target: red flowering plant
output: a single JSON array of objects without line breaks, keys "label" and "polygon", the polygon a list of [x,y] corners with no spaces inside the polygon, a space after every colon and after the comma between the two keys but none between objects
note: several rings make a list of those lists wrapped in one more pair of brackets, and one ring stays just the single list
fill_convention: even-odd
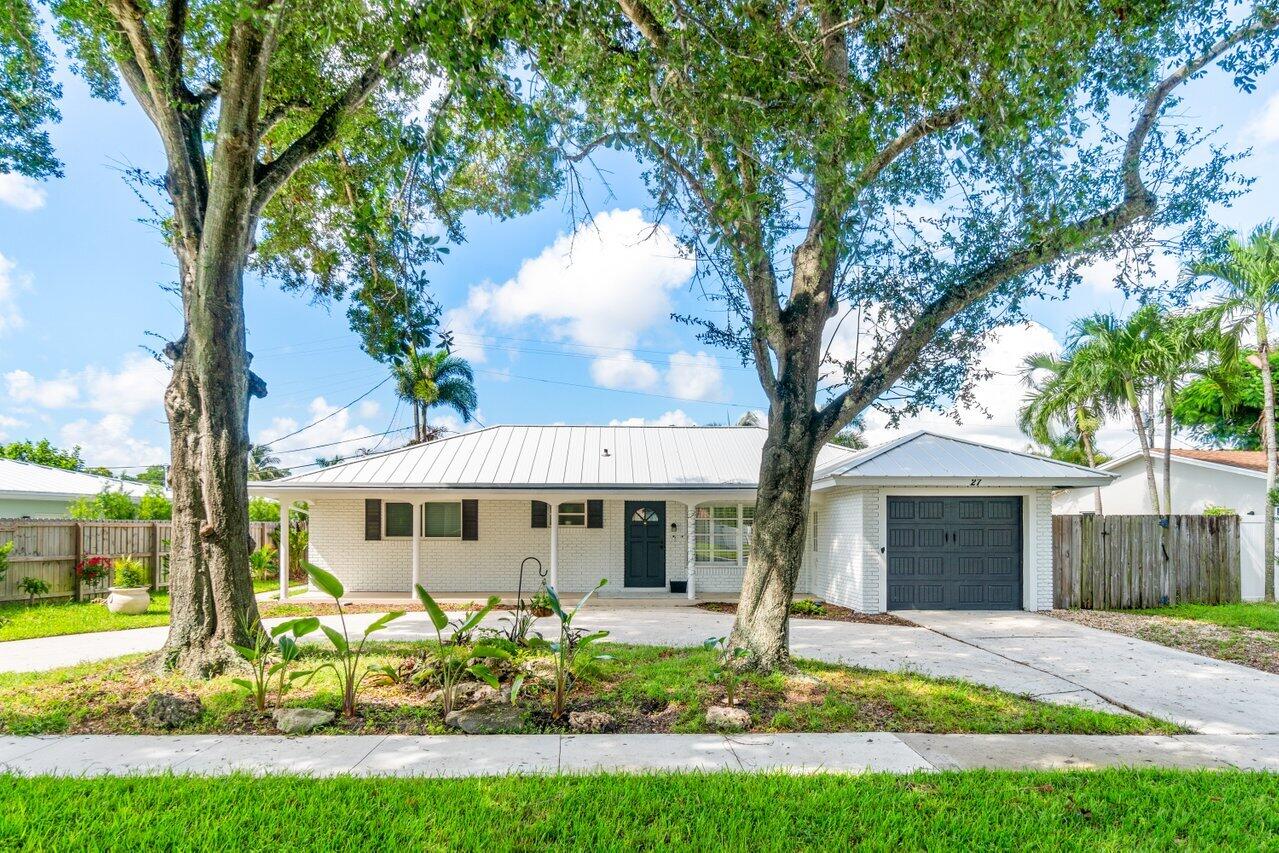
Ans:
[{"label": "red flowering plant", "polygon": [[95,585],[107,576],[113,564],[113,558],[105,556],[91,556],[83,559],[75,567],[76,574],[82,586],[91,586]]}]

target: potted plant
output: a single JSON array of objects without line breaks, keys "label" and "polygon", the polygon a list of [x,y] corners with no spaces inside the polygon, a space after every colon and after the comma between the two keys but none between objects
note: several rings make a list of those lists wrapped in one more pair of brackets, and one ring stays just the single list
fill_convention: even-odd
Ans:
[{"label": "potted plant", "polygon": [[529,609],[535,617],[546,617],[552,615],[552,600],[546,585],[544,583],[535,595],[533,595],[529,604]]},{"label": "potted plant", "polygon": [[114,585],[110,587],[106,604],[109,612],[130,615],[145,613],[149,606],[150,600],[146,568],[141,561],[130,556],[117,558],[114,562]]}]

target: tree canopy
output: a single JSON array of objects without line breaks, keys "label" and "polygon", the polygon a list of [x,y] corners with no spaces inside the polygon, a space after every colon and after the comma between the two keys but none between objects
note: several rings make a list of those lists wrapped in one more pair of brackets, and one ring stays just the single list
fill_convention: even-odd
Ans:
[{"label": "tree canopy", "polygon": [[85,468],[79,445],[68,450],[56,447],[46,438],[34,442],[29,440],[15,441],[0,446],[0,458],[29,462],[42,465],[76,471]]},{"label": "tree canopy", "polygon": [[[1260,424],[1263,401],[1262,381],[1259,369],[1248,362],[1245,354],[1233,370],[1227,371],[1220,377],[1206,376],[1195,379],[1180,390],[1174,403],[1173,416],[1178,425],[1189,430],[1194,437],[1215,446],[1247,450],[1261,450]],[[1272,368],[1279,373],[1279,355],[1270,355]]]}]

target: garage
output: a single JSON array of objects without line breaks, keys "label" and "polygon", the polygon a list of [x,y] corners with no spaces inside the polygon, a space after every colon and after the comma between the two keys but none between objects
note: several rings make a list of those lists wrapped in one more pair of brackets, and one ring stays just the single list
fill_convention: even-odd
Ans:
[{"label": "garage", "polygon": [[887,605],[890,610],[913,609],[959,609],[990,610],[1017,609],[1022,608],[1023,508],[1020,496],[891,496],[887,496]]}]

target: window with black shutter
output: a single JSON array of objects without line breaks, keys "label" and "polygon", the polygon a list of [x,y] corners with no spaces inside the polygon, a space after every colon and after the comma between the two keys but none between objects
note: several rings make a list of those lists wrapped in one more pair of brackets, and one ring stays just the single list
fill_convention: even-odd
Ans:
[{"label": "window with black shutter", "polygon": [[531,528],[548,528],[548,503],[535,500],[531,502]]},{"label": "window with black shutter", "polygon": [[462,541],[478,541],[478,500],[470,499],[465,499],[461,501]]},{"label": "window with black shutter", "polygon": [[381,501],[377,499],[365,499],[365,540],[381,540]]},{"label": "window with black shutter", "polygon": [[603,528],[603,500],[591,500],[587,502],[587,522],[586,526],[589,528]]}]

